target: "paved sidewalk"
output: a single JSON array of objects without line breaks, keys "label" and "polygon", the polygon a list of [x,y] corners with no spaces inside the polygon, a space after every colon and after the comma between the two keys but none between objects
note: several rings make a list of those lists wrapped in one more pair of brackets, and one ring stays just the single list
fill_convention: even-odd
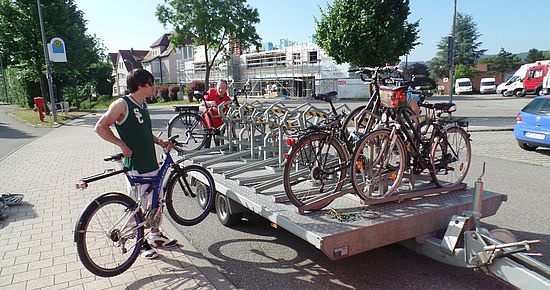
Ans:
[{"label": "paved sidewalk", "polygon": [[77,256],[73,236],[73,227],[80,213],[89,202],[103,193],[111,191],[125,192],[126,188],[123,176],[118,176],[93,183],[87,190],[81,191],[75,189],[75,182],[80,178],[101,172],[112,165],[102,161],[103,156],[117,152],[115,147],[97,137],[92,128],[98,117],[90,115],[54,130],[27,144],[0,161],[0,192],[25,193],[24,202],[20,205],[10,207],[9,218],[0,222],[0,289],[181,289],[231,289],[235,287],[211,264],[165,219],[163,225],[167,233],[179,240],[179,247],[158,251],[161,255],[158,259],[151,261],[138,258],[133,266],[123,274],[110,278],[104,278],[93,275],[82,266]]}]

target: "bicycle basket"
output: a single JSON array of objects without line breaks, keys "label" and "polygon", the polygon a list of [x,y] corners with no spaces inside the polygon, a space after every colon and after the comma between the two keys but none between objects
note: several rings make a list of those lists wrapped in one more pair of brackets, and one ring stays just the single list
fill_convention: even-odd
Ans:
[{"label": "bicycle basket", "polygon": [[391,88],[380,88],[381,104],[386,107],[395,108],[403,107],[407,105],[407,89],[402,87],[393,89]]}]

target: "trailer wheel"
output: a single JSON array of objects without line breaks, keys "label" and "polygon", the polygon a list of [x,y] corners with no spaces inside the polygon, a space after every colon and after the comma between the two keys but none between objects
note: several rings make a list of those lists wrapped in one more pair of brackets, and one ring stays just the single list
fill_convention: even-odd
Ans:
[{"label": "trailer wheel", "polygon": [[243,214],[242,212],[236,213],[231,213],[230,206],[229,202],[233,202],[229,198],[222,194],[218,193],[217,196],[215,205],[218,218],[222,225],[229,227],[239,224],[242,220]]}]

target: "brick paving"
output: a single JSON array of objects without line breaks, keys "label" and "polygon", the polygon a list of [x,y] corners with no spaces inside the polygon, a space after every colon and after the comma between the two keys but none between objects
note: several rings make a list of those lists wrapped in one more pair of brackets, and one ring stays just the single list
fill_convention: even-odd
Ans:
[{"label": "brick paving", "polygon": [[121,275],[110,278],[97,277],[84,268],[77,257],[75,245],[73,241],[73,227],[80,213],[89,202],[103,193],[111,191],[125,192],[125,182],[122,175],[92,183],[87,190],[81,191],[75,189],[75,182],[80,178],[101,172],[112,165],[102,161],[103,156],[117,152],[115,147],[97,137],[92,129],[98,117],[90,115],[54,130],[22,147],[0,161],[0,192],[25,193],[23,204],[10,207],[8,219],[0,221],[0,289],[202,289],[230,289],[234,287],[216,268],[201,256],[165,218],[164,223],[165,230],[180,241],[180,246],[158,251],[161,255],[158,259],[151,261],[138,258],[132,267]]}]

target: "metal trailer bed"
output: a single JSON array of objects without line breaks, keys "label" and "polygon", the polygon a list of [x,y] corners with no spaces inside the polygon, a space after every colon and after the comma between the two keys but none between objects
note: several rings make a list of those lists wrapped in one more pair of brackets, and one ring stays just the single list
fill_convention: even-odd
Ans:
[{"label": "metal trailer bed", "polygon": [[[282,173],[278,170],[267,167],[254,167],[252,163],[266,161],[234,160],[235,159],[215,164],[205,162],[213,173],[217,191],[228,198],[229,212],[232,216],[249,210],[258,214],[322,250],[331,259],[336,260],[391,244],[418,237],[445,229],[451,217],[471,208],[473,199],[473,189],[461,189],[446,193],[436,193],[399,202],[392,202],[376,205],[365,206],[355,194],[347,194],[335,200],[323,210],[300,214],[295,206],[289,202],[280,202],[285,191],[280,180],[280,185],[258,193],[258,180],[262,180],[262,175],[275,182]],[[484,197],[482,217],[491,216],[495,214],[503,201],[507,199],[507,195],[496,193],[486,193]],[[326,214],[331,207],[342,213],[358,213],[360,217],[356,221],[341,222],[330,217]],[[231,175],[232,179],[224,177],[229,171],[225,168],[237,168],[239,175]],[[216,154],[201,157],[211,161]],[[246,165],[254,169],[246,170]]]}]

